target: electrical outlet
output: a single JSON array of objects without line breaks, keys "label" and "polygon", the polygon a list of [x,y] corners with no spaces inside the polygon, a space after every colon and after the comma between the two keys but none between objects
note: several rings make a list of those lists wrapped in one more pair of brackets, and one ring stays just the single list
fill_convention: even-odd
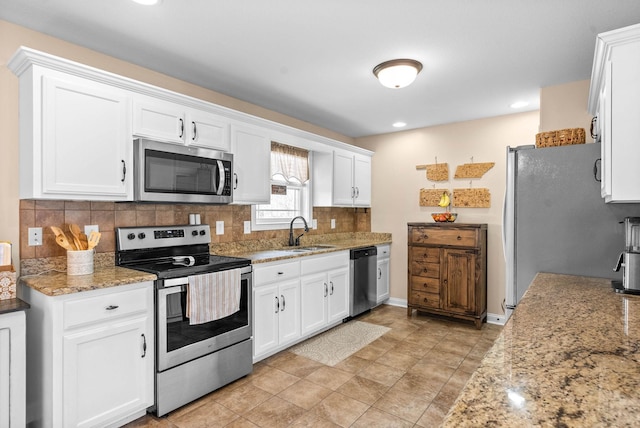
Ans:
[{"label": "electrical outlet", "polygon": [[85,225],[84,227],[84,231],[85,235],[89,236],[90,235],[92,231],[99,232],[99,225]]},{"label": "electrical outlet", "polygon": [[224,233],[224,221],[216,221],[216,235],[223,235]]},{"label": "electrical outlet", "polygon": [[251,233],[251,221],[244,221],[244,234],[248,234]]},{"label": "electrical outlet", "polygon": [[40,227],[31,227],[33,228],[28,228],[28,245],[31,246],[41,246],[42,244],[42,228]]},{"label": "electrical outlet", "polygon": [[317,219],[312,219],[312,229],[317,229],[318,225],[317,223]]},{"label": "electrical outlet", "polygon": [[335,219],[331,219],[331,229],[335,229],[336,227],[336,221]]}]

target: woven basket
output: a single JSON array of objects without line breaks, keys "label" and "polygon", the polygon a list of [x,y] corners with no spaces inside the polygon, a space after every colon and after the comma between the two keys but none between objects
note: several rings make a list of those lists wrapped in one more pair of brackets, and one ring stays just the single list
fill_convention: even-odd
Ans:
[{"label": "woven basket", "polygon": [[585,130],[582,128],[572,128],[570,129],[566,129],[554,131],[539,133],[536,136],[536,147],[548,147],[578,144],[585,144]]}]

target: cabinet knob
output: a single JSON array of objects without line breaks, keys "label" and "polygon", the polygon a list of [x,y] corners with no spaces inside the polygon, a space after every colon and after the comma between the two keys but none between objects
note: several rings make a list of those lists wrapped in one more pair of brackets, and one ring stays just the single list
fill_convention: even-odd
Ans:
[{"label": "cabinet knob", "polygon": [[428,303],[428,299],[425,297],[424,299],[423,297],[423,302],[426,303]]},{"label": "cabinet knob", "polygon": [[457,236],[457,240],[462,240],[462,237],[461,236]]}]

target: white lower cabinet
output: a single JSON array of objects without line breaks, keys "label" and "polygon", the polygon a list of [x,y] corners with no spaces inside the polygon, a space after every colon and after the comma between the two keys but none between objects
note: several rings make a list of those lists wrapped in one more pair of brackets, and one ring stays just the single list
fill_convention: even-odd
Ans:
[{"label": "white lower cabinet", "polygon": [[25,343],[26,334],[25,311],[17,311],[0,315],[0,427],[14,428],[25,427],[25,418],[26,412],[25,407],[26,383],[25,379],[26,349]]},{"label": "white lower cabinet", "polygon": [[300,336],[300,286],[299,273],[300,265],[298,260],[294,262],[272,263],[254,266],[254,289],[253,293],[254,317],[253,323],[254,327],[254,361],[259,360],[283,348],[297,340]]},{"label": "white lower cabinet", "polygon": [[120,426],[145,414],[147,408],[153,405],[154,369],[153,282],[145,282],[59,296],[47,296],[27,287],[22,287],[23,299],[31,304],[31,310],[26,314],[29,332],[28,345],[27,380],[28,386],[27,407],[28,423],[33,426],[52,427],[75,427]]},{"label": "white lower cabinet", "polygon": [[307,256],[296,259],[253,265],[254,284],[253,289],[254,363],[259,361],[332,326],[341,323],[344,318],[348,317],[349,305],[349,251]]},{"label": "white lower cabinet", "polygon": [[377,294],[376,304],[379,305],[390,298],[390,245],[379,245],[377,248]]},{"label": "white lower cabinet", "polygon": [[306,336],[340,322],[349,315],[349,251],[306,257],[301,260],[301,319],[302,335]]}]

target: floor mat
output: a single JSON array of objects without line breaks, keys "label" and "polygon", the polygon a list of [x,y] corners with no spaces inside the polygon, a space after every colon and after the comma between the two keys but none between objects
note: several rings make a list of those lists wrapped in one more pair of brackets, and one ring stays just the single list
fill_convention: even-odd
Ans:
[{"label": "floor mat", "polygon": [[346,323],[305,341],[289,349],[289,351],[301,356],[320,362],[326,365],[333,366],[369,344],[391,329],[386,327],[365,322],[352,320]]}]

